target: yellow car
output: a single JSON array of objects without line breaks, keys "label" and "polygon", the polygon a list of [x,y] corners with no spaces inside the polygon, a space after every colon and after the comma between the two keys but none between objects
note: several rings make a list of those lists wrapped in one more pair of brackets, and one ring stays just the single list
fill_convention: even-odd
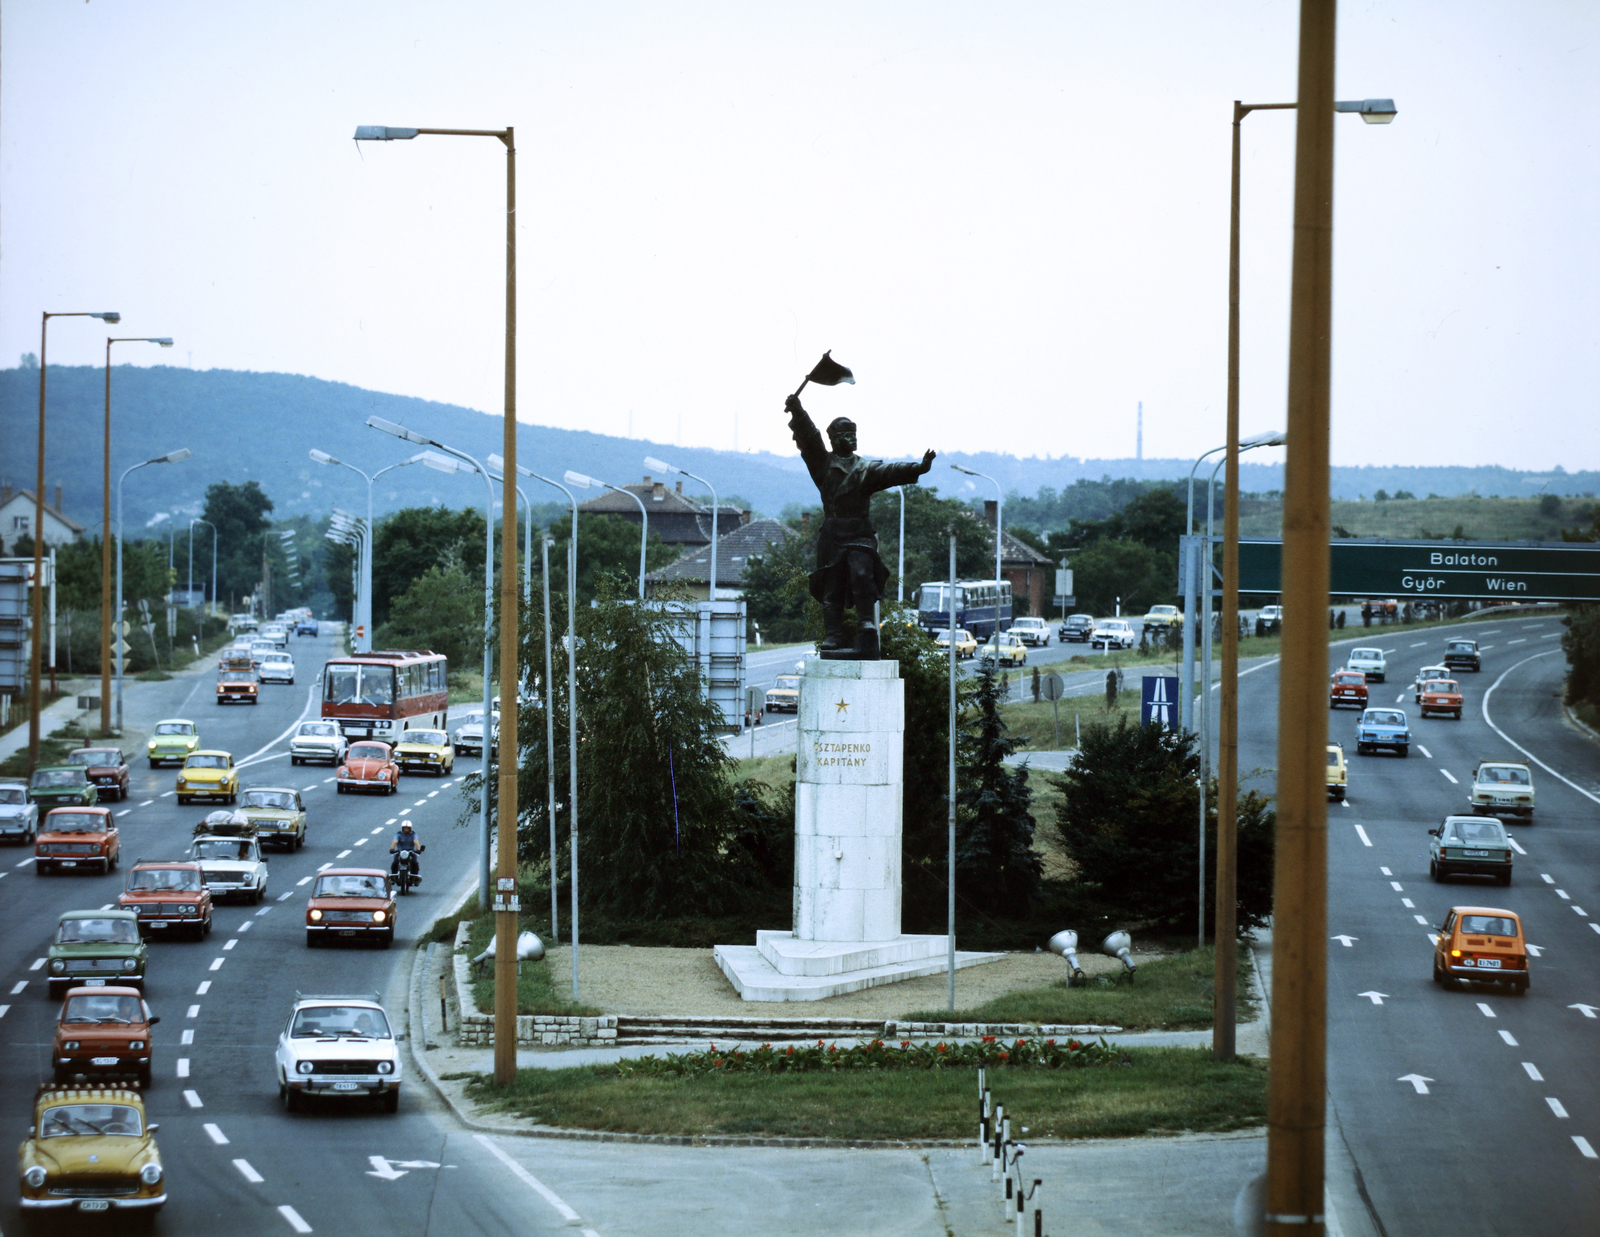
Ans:
[{"label": "yellow car", "polygon": [[393,759],[402,772],[430,772],[436,777],[448,776],[453,769],[454,749],[447,731],[426,729],[407,729],[393,751]]},{"label": "yellow car", "polygon": [[126,1086],[46,1086],[38,1090],[29,1137],[20,1146],[21,1207],[25,1210],[55,1210],[88,1213],[123,1211],[152,1213],[166,1202],[163,1167],[139,1091]]},{"label": "yellow car", "polygon": [[1000,665],[1025,665],[1027,657],[1026,647],[1020,637],[1007,632],[998,632],[983,646],[981,657],[984,662],[996,662]]},{"label": "yellow car", "polygon": [[[954,632],[957,658],[962,661],[976,656],[978,646],[976,639],[966,630],[958,628]],[[948,629],[939,629],[933,633],[934,642],[941,650],[948,650],[950,643],[950,633]]]},{"label": "yellow car", "polygon": [[176,782],[176,797],[179,805],[183,806],[197,799],[219,800],[231,804],[236,802],[240,786],[240,779],[231,754],[223,751],[202,751],[193,752],[185,760]]},{"label": "yellow car", "polygon": [[1326,781],[1328,794],[1336,801],[1344,801],[1347,786],[1348,768],[1344,751],[1341,745],[1331,744],[1326,746],[1327,758]]},{"label": "yellow car", "polygon": [[764,697],[764,712],[789,712],[798,713],[798,705],[800,685],[800,675],[780,675],[775,678],[773,687],[767,690]]}]

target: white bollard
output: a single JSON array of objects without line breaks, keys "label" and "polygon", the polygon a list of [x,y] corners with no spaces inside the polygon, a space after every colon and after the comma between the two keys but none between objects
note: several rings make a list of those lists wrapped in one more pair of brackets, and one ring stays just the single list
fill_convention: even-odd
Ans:
[{"label": "white bollard", "polygon": [[982,1086],[980,1093],[978,1147],[980,1158],[980,1164],[986,1162],[990,1155],[989,1147],[990,1135],[991,1096],[987,1086]]},{"label": "white bollard", "polygon": [[991,1125],[991,1150],[990,1161],[992,1182],[998,1182],[1001,1169],[1002,1143],[1002,1127],[1004,1108],[1003,1104],[996,1104]]},{"label": "white bollard", "polygon": [[[1032,1205],[1033,1223],[1033,1237],[1043,1237],[1042,1202],[1040,1198],[1041,1179],[1034,1179],[1030,1193],[1030,1201]],[[1019,1237],[1023,1236],[1019,1216]]]}]

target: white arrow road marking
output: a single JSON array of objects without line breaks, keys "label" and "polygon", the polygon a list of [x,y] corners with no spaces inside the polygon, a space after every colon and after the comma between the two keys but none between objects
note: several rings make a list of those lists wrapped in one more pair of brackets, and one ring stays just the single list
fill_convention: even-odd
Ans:
[{"label": "white arrow road marking", "polygon": [[416,1160],[414,1161],[392,1161],[393,1165],[398,1168],[409,1169],[417,1169],[440,1168],[440,1164],[435,1162]]},{"label": "white arrow road marking", "polygon": [[1581,1136],[1573,1136],[1573,1141],[1582,1155],[1587,1158],[1595,1159],[1600,1157],[1587,1139]]},{"label": "white arrow road marking", "polygon": [[1532,1081],[1544,1081],[1543,1076],[1537,1068],[1532,1062],[1522,1062],[1522,1066]]},{"label": "white arrow road marking", "polygon": [[1518,1042],[1510,1032],[1502,1029],[1498,1032],[1503,1041],[1508,1045],[1514,1047],[1519,1046]]},{"label": "white arrow road marking", "polygon": [[374,1168],[365,1174],[385,1180],[396,1180],[400,1177],[407,1175],[405,1170],[396,1170],[385,1157],[375,1155],[367,1157]]},{"label": "white arrow road marking", "polygon": [[1356,994],[1361,997],[1366,997],[1370,999],[1374,1005],[1382,1005],[1387,994],[1369,990]]},{"label": "white arrow road marking", "polygon": [[1439,771],[1447,780],[1453,784],[1459,784],[1458,779],[1447,770],[1441,767]]},{"label": "white arrow road marking", "polygon": [[1596,1018],[1596,1011],[1599,1007],[1582,1004],[1571,1004],[1566,1008],[1577,1009],[1587,1018],[1592,1019]]},{"label": "white arrow road marking", "polygon": [[1415,1089],[1415,1094],[1425,1095],[1431,1092],[1426,1084],[1434,1080],[1414,1073],[1399,1077],[1396,1081],[1409,1082]]},{"label": "white arrow road marking", "polygon": [[211,1139],[215,1145],[228,1145],[230,1140],[225,1136],[217,1125],[212,1123],[205,1123],[202,1128]]},{"label": "white arrow road marking", "polygon": [[1478,1002],[1477,1007],[1484,1016],[1489,1018],[1493,1018],[1497,1017],[1493,1009],[1486,1003],[1482,1002]]},{"label": "white arrow road marking", "polygon": [[1344,947],[1349,948],[1353,946],[1353,942],[1360,939],[1352,936],[1340,934],[1330,938],[1341,942]]},{"label": "white arrow road marking", "polygon": [[1545,1097],[1546,1102],[1556,1117],[1560,1119],[1568,1119],[1570,1116],[1558,1099],[1554,1097]]},{"label": "white arrow road marking", "polygon": [[235,1167],[247,1181],[253,1184],[262,1183],[264,1179],[246,1160],[239,1158],[232,1161]]},{"label": "white arrow road marking", "polygon": [[1373,846],[1372,842],[1364,829],[1360,824],[1355,824],[1354,828],[1364,845],[1369,848]]},{"label": "white arrow road marking", "polygon": [[1537,958],[1543,955],[1543,947],[1529,944],[1526,948],[1529,954],[1533,957]]},{"label": "white arrow road marking", "polygon": [[277,1210],[289,1224],[294,1232],[301,1234],[310,1233],[314,1230],[299,1214],[291,1205],[280,1205]]}]

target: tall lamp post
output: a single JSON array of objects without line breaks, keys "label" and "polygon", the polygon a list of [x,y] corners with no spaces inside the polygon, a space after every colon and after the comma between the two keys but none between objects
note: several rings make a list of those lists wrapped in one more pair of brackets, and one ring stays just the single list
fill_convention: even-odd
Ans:
[{"label": "tall lamp post", "polygon": [[[190,590],[192,594],[192,530],[195,523],[204,524],[213,529],[213,548],[211,558],[211,571],[212,577],[210,594],[214,603],[216,593],[217,545],[217,528],[213,523],[200,517],[194,517],[189,521],[190,549]],[[202,606],[202,630],[205,607]]]},{"label": "tall lamp post", "polygon": [[[522,570],[523,590],[523,601],[525,605],[531,600],[531,502],[521,487],[513,482],[510,487],[515,493],[524,513]],[[491,471],[491,479],[502,485],[503,493],[506,486],[506,479],[504,475],[504,461],[500,455],[492,453],[485,459]]]},{"label": "tall lamp post", "polygon": [[48,321],[54,317],[79,316],[96,318],[114,324],[121,320],[118,312],[81,312],[42,313],[39,379],[39,404],[34,526],[32,530],[34,548],[30,605],[31,633],[30,650],[28,767],[30,771],[37,765],[41,730],[40,726],[43,622],[42,596],[45,488],[47,345]]},{"label": "tall lamp post", "polygon": [[718,547],[718,524],[719,502],[715,488],[709,481],[704,478],[653,457],[645,457],[644,464],[655,471],[675,473],[700,482],[712,492],[712,526],[708,600],[714,602],[716,598]]},{"label": "tall lamp post", "polygon": [[[502,728],[510,734],[512,758],[500,760],[497,793],[500,822],[496,869],[496,979],[494,1079],[497,1085],[510,1085],[516,1074],[515,1027],[517,967],[516,824],[518,816],[518,767],[519,601],[516,589],[516,519],[502,520],[502,579],[500,649]],[[506,477],[514,477],[517,463],[516,382],[516,254],[515,149],[513,128],[485,130],[359,126],[354,135],[357,141],[411,140],[419,135],[486,137],[502,141],[506,154],[504,399],[502,453]],[[484,724],[487,744],[490,719],[486,709]],[[485,567],[492,577],[492,553]],[[492,620],[492,609],[486,609],[486,624]]]},{"label": "tall lamp post", "polygon": [[904,603],[905,523],[906,491],[907,487],[901,485],[898,489],[899,499],[899,520],[897,550],[897,602]]},{"label": "tall lamp post", "polygon": [[988,481],[996,486],[997,494],[995,537],[995,579],[997,584],[996,605],[996,632],[1000,631],[998,615],[999,599],[998,586],[1003,582],[1002,567],[1002,530],[1003,496],[999,482],[994,478],[972,469],[952,463],[951,468],[966,475],[978,477]]},{"label": "tall lamp post", "polygon": [[[1214,938],[1217,942],[1214,982],[1214,1057],[1223,1060],[1234,1059],[1237,1000],[1236,958],[1233,950],[1220,948],[1220,943],[1236,937],[1238,745],[1238,631],[1239,451],[1239,432],[1241,123],[1254,110],[1296,110],[1296,104],[1247,105],[1235,100],[1232,123],[1227,360],[1227,449],[1224,491],[1222,640],[1218,767],[1217,897]],[[1332,112],[1358,114],[1366,124],[1390,124],[1398,113],[1392,98],[1334,101]],[[1326,419],[1320,431],[1308,424],[1304,432],[1324,434],[1310,449],[1322,453],[1322,524],[1324,541],[1327,535]],[[1331,117],[1326,117],[1329,142],[1332,138]],[[1327,602],[1325,587],[1317,611]],[[1306,61],[1302,59],[1302,98]],[[1300,136],[1297,130],[1297,179]],[[1284,554],[1287,565],[1288,540],[1286,536]],[[1325,917],[1325,876],[1322,909]]]},{"label": "tall lamp post", "polygon": [[[101,734],[109,734],[111,727],[111,692],[112,552],[110,543],[111,509],[111,345],[117,342],[150,342],[168,349],[174,345],[171,337],[107,337],[104,385],[102,557],[101,620]],[[43,381],[43,368],[41,364],[41,385]],[[107,316],[109,320],[116,320],[116,316]],[[43,482],[41,470],[40,485],[42,490]]]},{"label": "tall lamp post", "polygon": [[639,559],[638,586],[639,599],[643,600],[645,595],[645,579],[647,563],[648,511],[641,498],[630,490],[616,486],[568,469],[562,477],[567,484],[583,489],[594,488],[605,488],[623,494],[632,499],[639,507],[641,515],[641,533]]},{"label": "tall lamp post", "polygon": [[154,464],[178,463],[190,457],[191,451],[185,447],[161,456],[152,458],[132,466],[123,472],[117,482],[117,509],[116,532],[117,539],[115,597],[118,637],[116,645],[116,712],[115,725],[116,733],[121,734],[123,727],[123,698],[124,650],[126,643],[122,638],[123,602],[123,483],[132,472]]}]

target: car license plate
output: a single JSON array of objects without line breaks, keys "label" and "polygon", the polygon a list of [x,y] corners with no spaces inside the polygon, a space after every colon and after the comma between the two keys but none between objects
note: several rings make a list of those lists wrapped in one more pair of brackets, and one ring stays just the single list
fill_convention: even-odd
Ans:
[{"label": "car license plate", "polygon": [[81,981],[84,986],[92,987],[105,986],[107,980],[103,978],[87,978]]},{"label": "car license plate", "polygon": [[1491,854],[1486,850],[1463,850],[1464,857],[1475,858],[1487,858]]},{"label": "car license plate", "polygon": [[334,1090],[339,1091],[351,1092],[361,1089],[358,1083],[350,1082],[338,1082],[332,1085]]},{"label": "car license plate", "polygon": [[109,1201],[102,1199],[85,1199],[78,1202],[77,1206],[80,1211],[91,1212],[108,1211],[110,1207]]},{"label": "car license plate", "polygon": [[144,926],[151,928],[164,928],[170,925],[167,921],[149,921]]},{"label": "car license plate", "polygon": [[91,1064],[97,1066],[116,1066],[119,1062],[119,1058],[115,1057],[96,1057],[91,1059]]},{"label": "car license plate", "polygon": [[1479,958],[1476,964],[1481,968],[1490,968],[1497,969],[1501,967],[1501,962],[1499,959]]},{"label": "car license plate", "polygon": [[356,934],[356,930],[352,929],[339,929],[336,934],[343,936],[352,936]]},{"label": "car license plate", "polygon": [[59,860],[59,865],[63,867],[73,867],[77,866],[77,861],[73,860]]}]

